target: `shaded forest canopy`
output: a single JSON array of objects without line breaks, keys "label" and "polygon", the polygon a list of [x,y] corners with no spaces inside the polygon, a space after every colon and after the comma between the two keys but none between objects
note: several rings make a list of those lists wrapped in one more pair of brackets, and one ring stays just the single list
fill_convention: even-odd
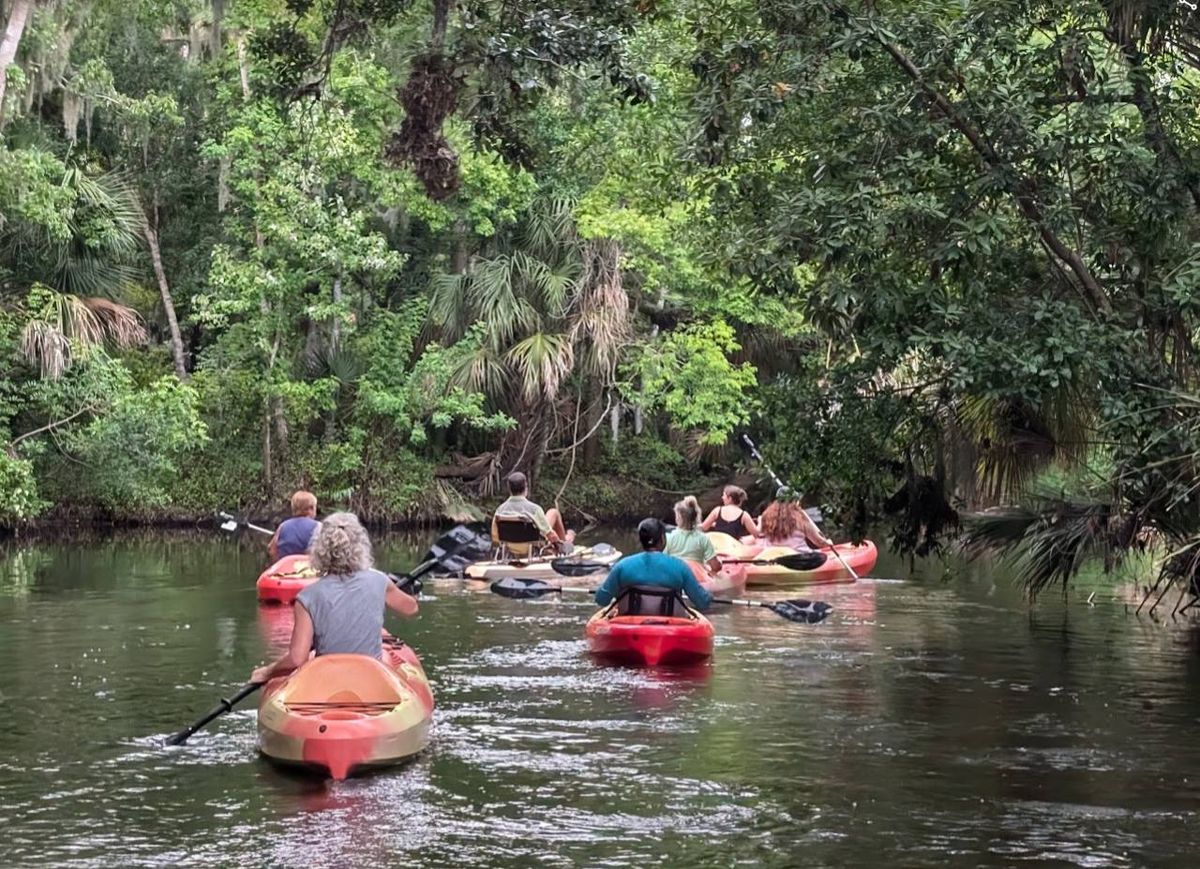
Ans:
[{"label": "shaded forest canopy", "polygon": [[889,518],[899,547],[920,554],[939,550],[965,513],[988,510],[969,530],[972,545],[1023,552],[1034,589],[1069,578],[1082,563],[1159,543],[1168,578],[1190,581],[1200,560],[1200,423],[1195,344],[1200,314],[1200,15],[1185,4],[1152,0],[963,0],[679,0],[624,2],[253,0],[115,3],[110,0],[3,0],[0,82],[0,523],[69,511],[123,517],[199,515],[229,506],[272,507],[298,484],[375,520],[430,519],[494,497],[502,474],[519,467],[540,481],[541,497],[594,516],[619,514],[634,491],[674,496],[746,467],[735,435],[752,430],[775,468],[851,534]]}]

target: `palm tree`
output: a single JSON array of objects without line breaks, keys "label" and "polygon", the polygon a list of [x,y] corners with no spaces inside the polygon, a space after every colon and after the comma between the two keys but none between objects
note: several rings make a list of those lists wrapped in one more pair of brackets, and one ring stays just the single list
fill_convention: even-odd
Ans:
[{"label": "palm tree", "polygon": [[44,303],[29,319],[22,330],[19,351],[23,359],[38,370],[43,378],[57,380],[71,367],[78,348],[84,349],[109,344],[124,349],[146,342],[147,334],[140,317],[133,309],[105,299],[58,292],[39,284],[33,288],[41,293]]},{"label": "palm tree", "polygon": [[15,221],[4,225],[0,237],[4,260],[15,265],[10,284],[23,294],[34,289],[32,310],[22,332],[19,353],[45,377],[56,380],[70,367],[78,349],[109,344],[122,349],[145,342],[148,336],[140,316],[133,309],[112,300],[137,279],[138,272],[133,263],[140,245],[144,217],[130,186],[119,176],[111,174],[92,176],[79,167],[67,167],[61,186],[71,192],[71,206],[64,216],[66,232],[56,232],[46,225],[27,221]]},{"label": "palm tree", "polygon": [[518,420],[518,428],[504,440],[494,472],[522,467],[535,478],[555,431],[566,384],[573,378],[588,381],[594,390],[606,390],[612,383],[621,350],[629,335],[629,304],[620,280],[619,249],[613,241],[582,241],[576,233],[570,201],[556,198],[533,205],[505,252],[476,262],[465,273],[440,275],[435,281],[429,315],[432,330],[443,340],[456,341],[469,336],[475,343],[455,374],[460,386],[486,394],[493,404]]}]

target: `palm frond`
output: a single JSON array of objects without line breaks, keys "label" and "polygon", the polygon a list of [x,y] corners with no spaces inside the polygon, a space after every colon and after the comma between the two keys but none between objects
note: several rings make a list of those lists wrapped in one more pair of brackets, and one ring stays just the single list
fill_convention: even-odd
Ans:
[{"label": "palm frond", "polygon": [[103,298],[82,297],[41,288],[45,301],[41,310],[27,322],[22,331],[19,348],[22,357],[39,371],[42,377],[53,380],[59,379],[71,366],[74,356],[72,341],[85,348],[111,343],[121,350],[147,342],[148,336],[140,315],[133,309]]},{"label": "palm frond", "polygon": [[526,216],[523,237],[526,246],[534,255],[547,260],[555,259],[564,247],[571,245],[576,239],[573,202],[567,198],[555,197],[536,202],[529,209]]},{"label": "palm frond", "polygon": [[514,345],[507,353],[507,358],[518,374],[522,394],[529,400],[540,397],[552,401],[557,395],[560,385],[570,373],[574,363],[574,347],[568,335],[537,332]]},{"label": "palm frond", "polygon": [[998,553],[1015,564],[1023,578],[1028,594],[1034,597],[1055,583],[1065,586],[1088,560],[1101,559],[1110,566],[1114,549],[1128,542],[1123,532],[1127,523],[1117,520],[1110,503],[1059,500],[1046,500],[1040,509],[1008,508],[977,514],[966,519],[965,550],[974,558],[989,552]]},{"label": "palm frond", "polygon": [[496,401],[504,400],[511,392],[511,373],[504,361],[491,347],[481,343],[473,351],[462,358],[451,374],[450,384],[471,392],[477,392],[487,396]]},{"label": "palm frond", "polygon": [[429,322],[440,336],[450,344],[461,338],[472,321],[469,299],[470,291],[470,278],[464,274],[438,274],[432,280],[430,304],[427,316]]}]

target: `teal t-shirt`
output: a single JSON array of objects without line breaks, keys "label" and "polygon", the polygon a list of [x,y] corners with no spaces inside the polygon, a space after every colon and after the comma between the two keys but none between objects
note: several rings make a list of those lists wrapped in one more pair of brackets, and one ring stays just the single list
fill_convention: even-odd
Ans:
[{"label": "teal t-shirt", "polygon": [[666,540],[665,553],[679,558],[693,561],[704,564],[716,557],[715,547],[704,532],[696,529],[688,530],[677,528],[667,534]]},{"label": "teal t-shirt", "polygon": [[607,605],[617,597],[623,588],[639,585],[658,586],[684,592],[698,610],[706,611],[711,603],[711,595],[700,584],[687,564],[678,558],[658,551],[650,551],[636,554],[622,559],[613,566],[604,582],[596,591],[595,600],[601,606]]}]

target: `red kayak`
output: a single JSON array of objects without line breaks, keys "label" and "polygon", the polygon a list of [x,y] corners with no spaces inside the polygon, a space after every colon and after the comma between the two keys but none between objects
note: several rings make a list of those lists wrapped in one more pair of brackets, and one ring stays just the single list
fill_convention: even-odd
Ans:
[{"label": "red kayak", "polygon": [[316,573],[310,566],[307,555],[301,554],[284,557],[266,569],[259,577],[256,584],[258,600],[262,602],[285,604],[293,603],[299,592],[319,578]]},{"label": "red kayak", "polygon": [[612,661],[640,666],[670,665],[675,666],[693,664],[707,660],[712,656],[714,644],[714,630],[712,624],[700,614],[689,611],[688,617],[633,615],[616,615],[616,607],[608,607],[594,614],[586,625],[586,633],[591,653]]}]

